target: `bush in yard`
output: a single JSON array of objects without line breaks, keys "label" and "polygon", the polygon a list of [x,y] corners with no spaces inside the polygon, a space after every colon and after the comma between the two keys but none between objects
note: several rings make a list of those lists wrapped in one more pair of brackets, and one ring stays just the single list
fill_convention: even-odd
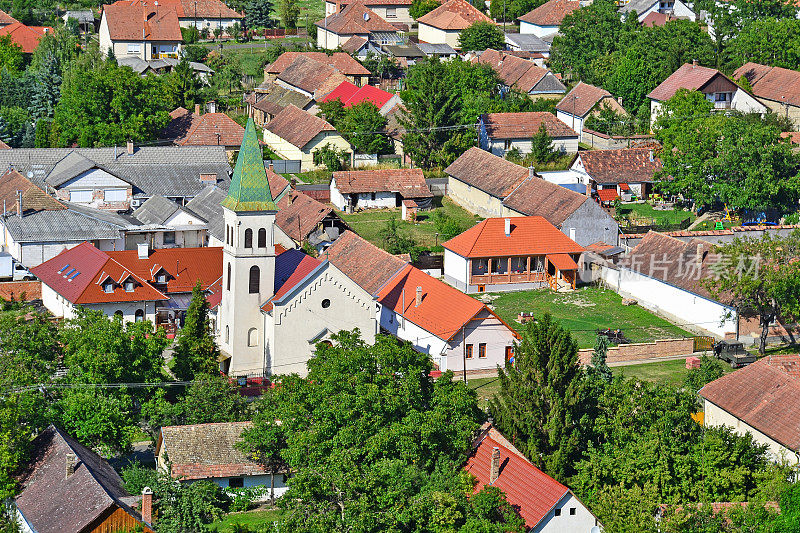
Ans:
[{"label": "bush in yard", "polygon": [[459,43],[462,50],[467,51],[482,51],[488,49],[502,50],[505,45],[505,38],[501,29],[494,23],[483,21],[479,21],[474,23],[462,31],[459,37]]},{"label": "bush in yard", "polygon": [[258,500],[270,490],[266,487],[262,486],[253,486],[255,487],[231,488],[227,489],[227,492],[231,500],[229,512],[240,512],[249,510],[257,500]]},{"label": "bush in yard", "polygon": [[120,474],[123,481],[125,490],[132,495],[139,495],[145,487],[155,488],[158,482],[160,475],[158,471],[152,468],[146,467],[139,462],[135,462],[121,469]]},{"label": "bush in yard", "polygon": [[557,153],[553,149],[553,139],[548,134],[544,123],[542,123],[537,133],[531,138],[531,156],[537,163],[546,163],[553,160],[557,157]]},{"label": "bush in yard", "polygon": [[462,233],[463,229],[461,225],[458,221],[450,217],[441,210],[435,210],[431,216],[437,231],[440,235],[440,241],[448,240]]},{"label": "bush in yard", "polygon": [[324,165],[328,171],[333,172],[339,171],[344,169],[348,156],[348,152],[326,143],[323,147],[314,150],[313,155],[313,161],[315,165]]},{"label": "bush in yard", "polygon": [[387,220],[386,226],[380,231],[380,235],[383,242],[384,249],[391,254],[411,253],[416,246],[414,239],[400,232],[396,218],[393,216]]}]

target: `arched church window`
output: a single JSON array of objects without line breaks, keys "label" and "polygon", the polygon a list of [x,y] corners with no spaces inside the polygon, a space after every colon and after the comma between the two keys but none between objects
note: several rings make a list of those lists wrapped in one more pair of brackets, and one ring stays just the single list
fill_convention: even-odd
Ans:
[{"label": "arched church window", "polygon": [[228,263],[227,268],[227,280],[226,287],[229,292],[231,289],[231,278],[232,276],[231,265],[232,264]]},{"label": "arched church window", "polygon": [[260,269],[256,266],[252,266],[249,271],[249,294],[255,294],[259,293],[260,289]]},{"label": "arched church window", "polygon": [[250,328],[248,331],[248,346],[252,347],[254,346],[258,346],[258,332],[256,328]]},{"label": "arched church window", "polygon": [[264,248],[267,246],[266,241],[267,234],[266,233],[266,229],[261,227],[258,231],[258,247],[260,248]]},{"label": "arched church window", "polygon": [[245,230],[244,237],[244,247],[247,248],[252,248],[253,246],[253,234],[252,229],[247,229]]}]

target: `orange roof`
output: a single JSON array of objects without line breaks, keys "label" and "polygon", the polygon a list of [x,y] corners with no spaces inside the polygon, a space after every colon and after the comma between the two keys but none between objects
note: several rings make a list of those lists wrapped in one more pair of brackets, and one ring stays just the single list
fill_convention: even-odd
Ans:
[{"label": "orange roof", "polygon": [[616,189],[600,189],[596,192],[601,201],[606,202],[610,202],[615,200],[619,196]]},{"label": "orange roof", "polygon": [[160,249],[151,251],[146,259],[139,259],[137,250],[113,251],[106,252],[110,257],[129,269],[138,276],[150,282],[154,282],[156,274],[163,269],[168,273],[168,281],[165,293],[191,292],[199,279],[202,289],[206,289],[222,276],[222,247],[203,247],[201,248],[176,248]]},{"label": "orange roof", "polygon": [[580,253],[585,249],[576,243],[541,216],[510,217],[510,236],[505,235],[505,218],[491,218],[485,220],[461,234],[443,243],[443,247],[464,257],[477,258]]},{"label": "orange roof", "polygon": [[53,32],[53,27],[27,26],[19,22],[14,23],[0,27],[0,36],[5,35],[10,35],[12,41],[20,46],[24,53],[33,53],[42,37],[48,32]]},{"label": "orange roof", "polygon": [[551,254],[547,255],[547,258],[550,263],[559,270],[564,271],[577,270],[578,267],[575,261],[567,254]]},{"label": "orange roof", "polygon": [[[224,113],[206,113],[202,115],[191,113],[191,121],[184,137],[175,141],[175,144],[182,146],[211,146],[216,145],[241,147],[244,134],[244,128]],[[180,116],[180,108],[173,111],[177,116],[173,117],[173,121],[181,121],[185,123],[185,117]]]},{"label": "orange roof", "polygon": [[[400,272],[385,285],[378,295],[379,302],[418,326],[444,340],[449,340],[468,322],[486,308],[484,304],[454,288],[410,265],[406,265]],[[422,287],[422,300],[418,307],[416,304],[416,287]]]},{"label": "orange roof", "polygon": [[495,25],[493,20],[480,11],[465,0],[449,0],[418,19],[418,23],[427,25],[444,30],[463,30],[477,22],[488,22]]},{"label": "orange roof", "polygon": [[169,9],[174,10],[179,18],[191,18],[216,20],[221,18],[228,19],[232,18],[239,19],[244,18],[244,16],[231,9],[221,0],[159,0],[159,5]]},{"label": "orange roof", "polygon": [[156,1],[144,0],[118,0],[117,2],[104,6],[103,14],[106,19],[111,39],[115,41],[157,41],[182,42],[182,37],[177,14],[175,10],[154,5]]},{"label": "orange roof", "polygon": [[576,0],[549,0],[521,17],[517,20],[540,26],[559,26],[565,17],[580,8],[580,1]]},{"label": "orange roof", "polygon": [[14,23],[18,21],[6,13],[1,10],[0,11],[0,25],[6,25]]},{"label": "orange roof", "polygon": [[293,63],[297,57],[306,57],[328,65],[346,75],[356,75],[361,76],[370,75],[370,71],[368,70],[350,55],[343,52],[335,52],[330,55],[323,52],[291,52],[285,52],[272,63],[265,68],[265,73],[270,74],[279,74]]}]

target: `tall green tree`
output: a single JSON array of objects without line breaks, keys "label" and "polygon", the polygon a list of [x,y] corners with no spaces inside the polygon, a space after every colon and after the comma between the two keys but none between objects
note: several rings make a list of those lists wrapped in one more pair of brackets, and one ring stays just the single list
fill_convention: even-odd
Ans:
[{"label": "tall green tree", "polygon": [[800,68],[800,22],[795,18],[767,18],[753,20],[744,26],[726,45],[726,59],[731,68],[737,68],[745,63],[750,62],[791,69]]},{"label": "tall green tree", "polygon": [[505,46],[505,37],[503,32],[496,24],[485,21],[478,21],[463,30],[459,36],[459,44],[462,50],[469,51],[482,51],[488,49],[502,50]]},{"label": "tall green tree", "polygon": [[173,107],[183,107],[186,109],[193,109],[195,103],[201,103],[202,96],[201,95],[202,83],[189,63],[189,62],[184,56],[175,67],[173,71],[166,76],[166,88],[169,92],[172,100]]},{"label": "tall green tree", "polygon": [[11,40],[11,36],[7,34],[0,36],[0,69],[8,71],[8,75],[14,75],[22,70],[24,65],[24,60],[22,50],[20,46]]},{"label": "tall green tree", "polygon": [[435,9],[441,5],[437,0],[413,0],[409,12],[410,16],[416,20],[431,11]]},{"label": "tall green tree", "polygon": [[544,122],[542,122],[536,134],[531,139],[531,150],[530,154],[532,159],[539,163],[546,163],[553,160],[558,155],[553,147],[553,140],[548,133]]},{"label": "tall green tree", "polygon": [[498,369],[501,390],[489,406],[497,428],[517,445],[530,460],[556,479],[564,481],[573,473],[575,462],[580,456],[584,441],[587,421],[583,419],[588,400],[584,398],[585,376],[578,360],[577,345],[568,332],[555,322],[546,314],[542,319],[536,322],[529,322],[515,351],[514,364]]},{"label": "tall green tree", "polygon": [[211,332],[208,303],[199,280],[193,289],[191,302],[185,316],[184,325],[180,330],[177,336],[171,367],[173,372],[178,379],[186,381],[192,380],[198,375],[212,375],[218,371],[219,350]]},{"label": "tall green tree", "polygon": [[369,154],[386,154],[392,152],[392,147],[389,139],[385,131],[387,120],[381,113],[376,105],[368,101],[357,104],[347,108],[343,107],[340,99],[329,102],[323,104],[322,111],[326,118],[343,136],[351,145],[356,153]]},{"label": "tall green tree", "polygon": [[278,13],[282,22],[286,28],[294,28],[296,27],[300,12],[300,8],[297,0],[279,0],[278,7]]},{"label": "tall green tree", "polygon": [[60,96],[60,87],[61,83],[60,68],[57,57],[52,55],[44,60],[36,75],[36,81],[34,88],[29,110],[33,119],[50,119],[52,118]]},{"label": "tall green tree", "polygon": [[246,13],[246,23],[248,28],[268,27],[272,27],[272,20],[270,15],[273,8],[272,1],[270,0],[250,0],[247,6]]}]

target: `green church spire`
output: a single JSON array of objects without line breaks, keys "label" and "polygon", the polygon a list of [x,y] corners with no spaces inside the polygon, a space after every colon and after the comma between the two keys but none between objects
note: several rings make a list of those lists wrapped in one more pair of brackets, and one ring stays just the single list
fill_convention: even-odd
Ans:
[{"label": "green church spire", "polygon": [[268,181],[261,150],[253,119],[249,117],[228,193],[221,203],[222,206],[237,212],[246,211],[276,211],[277,209]]}]

